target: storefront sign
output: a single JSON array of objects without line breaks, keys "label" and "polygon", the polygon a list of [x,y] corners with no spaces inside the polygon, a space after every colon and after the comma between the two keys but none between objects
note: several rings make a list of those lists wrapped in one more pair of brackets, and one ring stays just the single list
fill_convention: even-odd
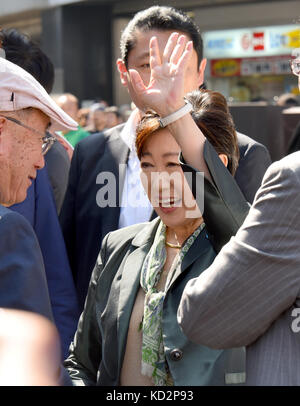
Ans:
[{"label": "storefront sign", "polygon": [[248,76],[257,74],[262,75],[285,74],[291,74],[290,66],[289,61],[289,56],[285,57],[261,58],[255,58],[243,59],[241,65],[241,76]]},{"label": "storefront sign", "polygon": [[225,77],[242,76],[263,75],[286,74],[291,74],[289,62],[290,57],[291,56],[287,55],[285,56],[253,58],[217,59],[212,59],[210,62],[210,73],[212,77]]},{"label": "storefront sign", "polygon": [[240,70],[241,66],[241,60],[239,59],[222,59],[218,60],[211,60],[211,65],[210,63],[211,71],[211,76],[216,77],[225,77],[240,76],[241,72]]},{"label": "storefront sign", "polygon": [[280,26],[260,27],[244,29],[227,30],[217,31],[209,31],[203,34],[205,57],[210,59],[231,58],[239,58],[263,56],[282,55],[289,55],[294,48],[300,48],[300,25],[288,25],[284,26]]}]

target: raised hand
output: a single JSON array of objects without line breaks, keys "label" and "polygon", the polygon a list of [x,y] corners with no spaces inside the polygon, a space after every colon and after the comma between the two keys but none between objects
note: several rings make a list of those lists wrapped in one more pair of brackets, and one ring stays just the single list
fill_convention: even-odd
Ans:
[{"label": "raised hand", "polygon": [[192,41],[187,42],[186,36],[176,33],[172,33],[169,38],[164,50],[161,58],[158,42],[156,37],[152,37],[149,44],[150,64],[151,75],[149,85],[146,87],[142,79],[136,70],[130,69],[129,72],[130,85],[132,89],[133,101],[139,109],[146,111],[153,108],[159,115],[163,117],[171,113],[184,105],[184,74],[193,50],[193,45]]}]

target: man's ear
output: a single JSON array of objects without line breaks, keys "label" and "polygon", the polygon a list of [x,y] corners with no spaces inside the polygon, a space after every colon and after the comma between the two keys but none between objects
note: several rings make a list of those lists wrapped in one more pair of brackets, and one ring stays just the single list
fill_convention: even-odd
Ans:
[{"label": "man's ear", "polygon": [[123,86],[127,87],[128,85],[128,74],[127,69],[123,60],[119,58],[116,62],[120,77],[121,83]]},{"label": "man's ear", "polygon": [[207,63],[207,59],[205,57],[201,62],[199,67],[198,74],[198,87],[202,85],[204,81],[204,77],[205,69]]},{"label": "man's ear", "polygon": [[223,154],[219,154],[219,157],[223,163],[227,168],[228,165],[228,159],[227,155]]}]

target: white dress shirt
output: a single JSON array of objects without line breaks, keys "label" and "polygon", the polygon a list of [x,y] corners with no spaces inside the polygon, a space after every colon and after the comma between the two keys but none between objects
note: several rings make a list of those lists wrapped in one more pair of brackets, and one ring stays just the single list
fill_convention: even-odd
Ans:
[{"label": "white dress shirt", "polygon": [[120,136],[130,150],[129,157],[127,164],[123,190],[122,193],[122,200],[120,209],[119,228],[124,227],[142,222],[149,221],[153,210],[146,193],[142,185],[140,178],[140,162],[136,154],[135,143],[136,127],[139,120],[139,113],[137,109],[132,112],[121,133]]}]

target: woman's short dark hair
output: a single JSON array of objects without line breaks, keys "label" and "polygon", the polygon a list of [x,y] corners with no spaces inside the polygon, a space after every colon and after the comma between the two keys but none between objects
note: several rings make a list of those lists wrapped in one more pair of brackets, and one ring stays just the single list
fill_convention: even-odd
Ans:
[{"label": "woman's short dark hair", "polygon": [[239,156],[239,149],[237,141],[237,137],[234,123],[225,97],[221,93],[204,89],[199,91],[193,91],[186,96],[186,99],[190,101],[193,107],[192,117],[204,135],[213,146],[218,154],[225,154],[228,158],[228,163],[227,168],[233,176],[238,166]]},{"label": "woman's short dark hair", "polygon": [[[215,149],[217,153],[226,155],[228,159],[228,163],[227,167],[231,174],[234,175],[238,165],[239,157],[239,151],[234,123],[224,96],[218,92],[207,90],[197,90],[187,94],[186,99],[190,101],[193,106],[192,116],[197,125],[207,139]],[[141,121],[138,126],[136,132],[136,148],[139,159],[141,159],[144,144],[148,137],[153,133],[160,129],[159,121],[158,120],[159,116],[155,112],[149,111]]]},{"label": "woman's short dark hair", "polygon": [[54,68],[52,62],[42,50],[26,35],[14,29],[2,29],[0,32],[0,47],[4,49],[6,55],[6,59],[21,67],[28,72],[45,88],[48,93],[51,93],[54,82]]},{"label": "woman's short dark hair", "polygon": [[203,56],[203,44],[200,30],[191,18],[180,10],[171,7],[161,6],[154,6],[137,13],[128,24],[122,34],[120,43],[121,57],[127,68],[128,68],[128,56],[130,51],[134,48],[136,40],[136,31],[142,31],[159,30],[164,31],[168,30],[175,31],[179,31],[185,33],[193,42],[193,46],[197,54],[198,60],[198,65],[199,67]]}]

